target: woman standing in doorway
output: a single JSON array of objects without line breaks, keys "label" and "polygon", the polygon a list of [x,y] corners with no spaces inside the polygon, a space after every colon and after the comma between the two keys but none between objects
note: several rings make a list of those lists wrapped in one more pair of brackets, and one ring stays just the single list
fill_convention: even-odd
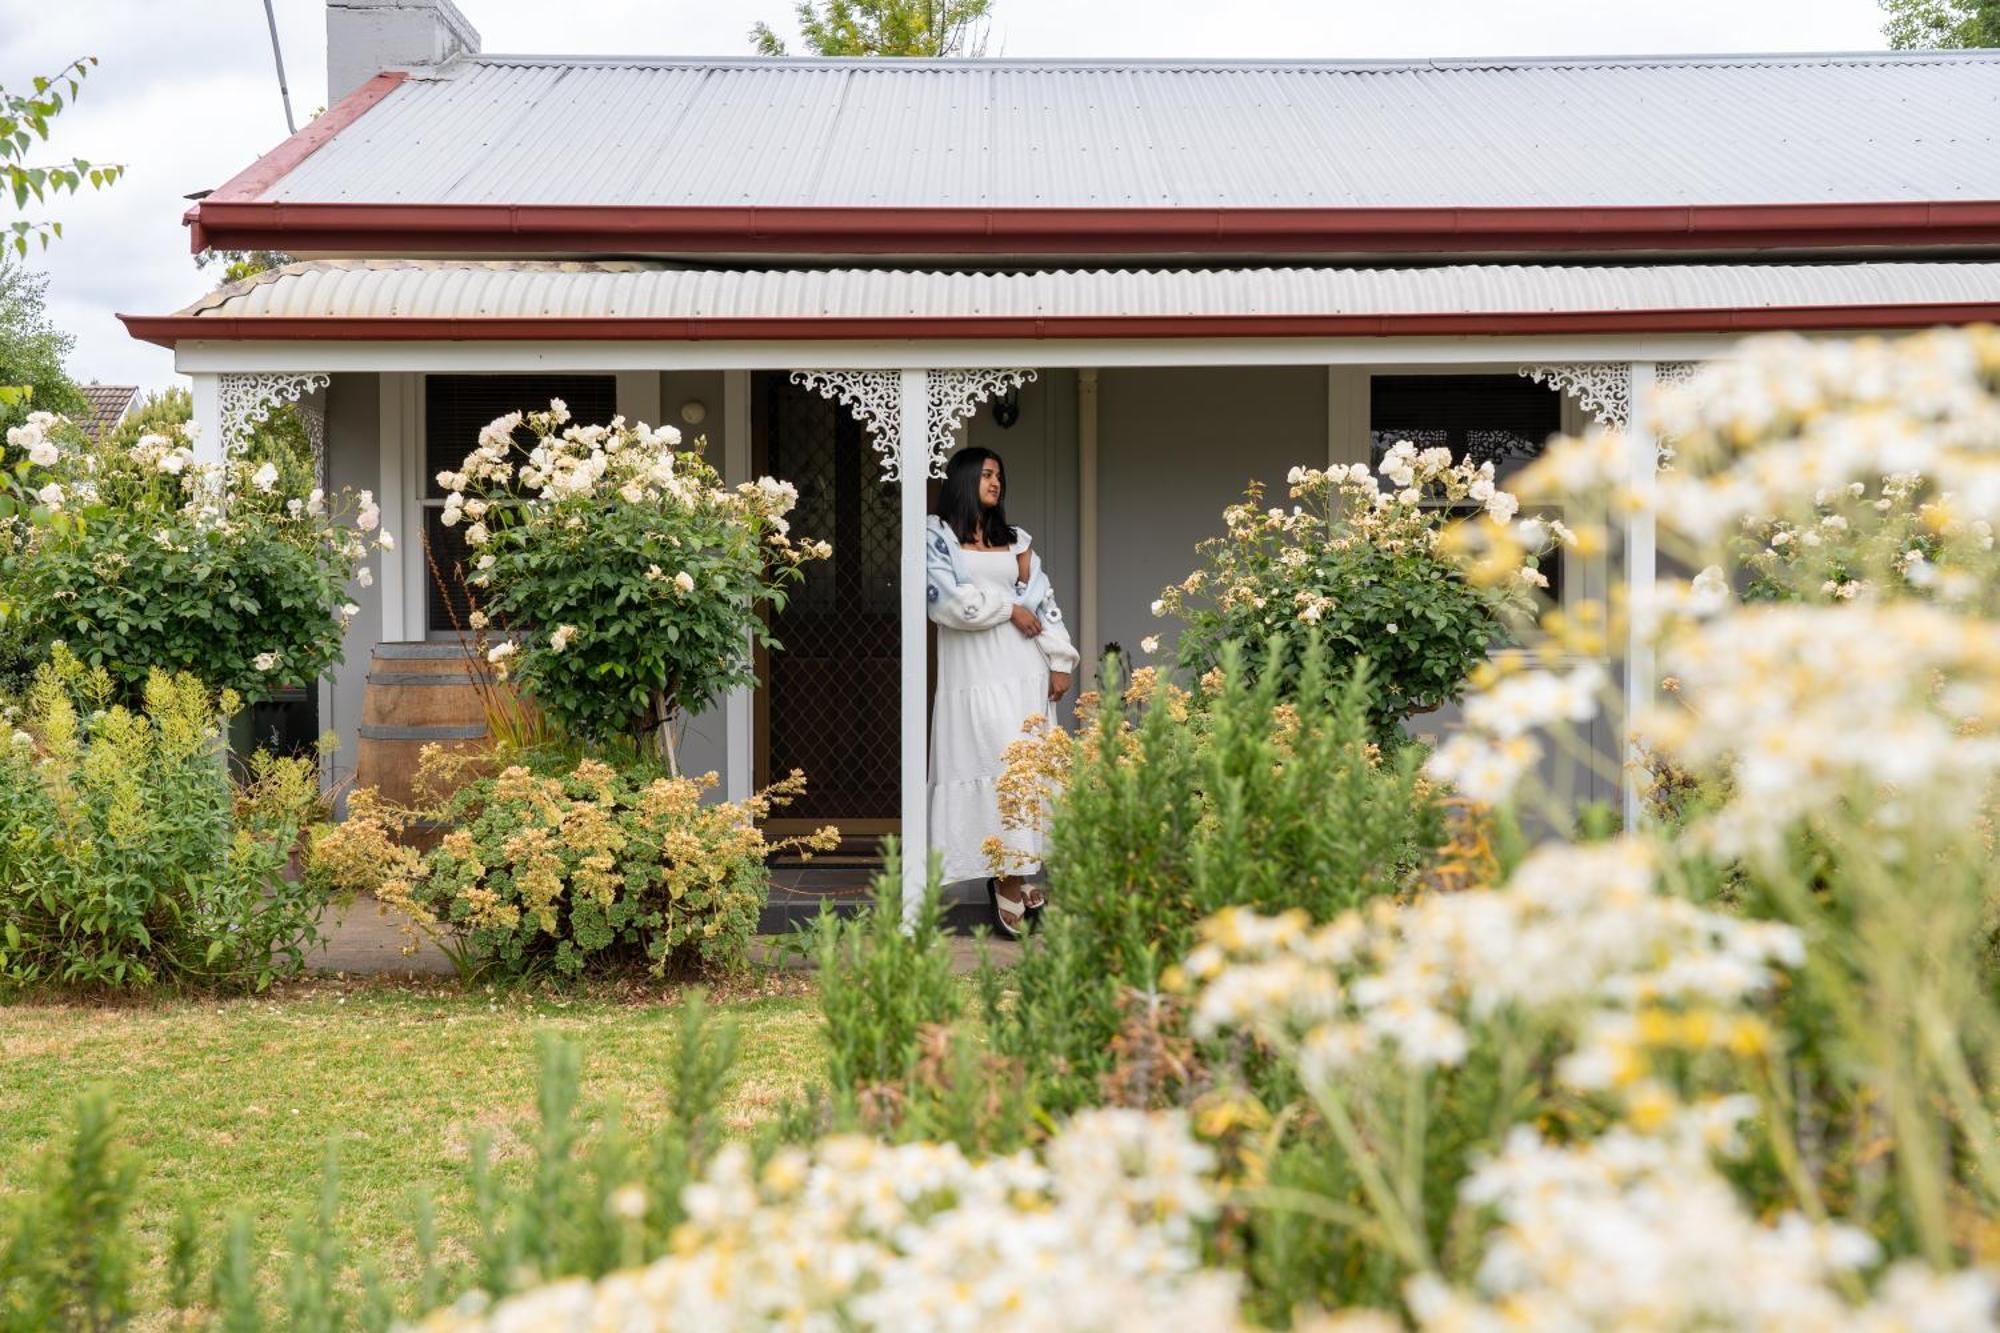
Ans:
[{"label": "woman standing in doorway", "polygon": [[[1004,768],[1003,753],[1030,716],[1046,713],[1068,690],[1078,658],[1029,535],[1005,520],[1005,466],[994,452],[973,446],[953,455],[927,533],[927,598],[930,618],[938,625],[938,674],[931,731],[929,820],[932,844],[942,852],[944,882],[983,877],[988,867],[983,845],[999,837],[1022,875],[1037,872],[1044,848],[1041,833],[1002,828],[996,784]],[[1042,889],[1010,873],[985,881],[997,929],[1004,937],[1016,938],[1028,916],[1043,906]]]}]

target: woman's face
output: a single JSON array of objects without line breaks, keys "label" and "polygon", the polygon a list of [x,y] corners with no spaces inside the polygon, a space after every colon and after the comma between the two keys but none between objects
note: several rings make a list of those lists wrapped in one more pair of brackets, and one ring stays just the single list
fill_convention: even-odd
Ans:
[{"label": "woman's face", "polygon": [[1000,504],[1003,493],[1002,469],[998,460],[989,458],[983,461],[979,478],[978,493],[981,505],[985,508],[992,508]]}]

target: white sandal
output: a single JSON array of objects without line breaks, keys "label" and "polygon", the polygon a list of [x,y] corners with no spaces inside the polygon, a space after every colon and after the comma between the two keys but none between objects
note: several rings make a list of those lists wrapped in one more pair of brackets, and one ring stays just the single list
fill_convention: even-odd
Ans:
[{"label": "white sandal", "polygon": [[[986,880],[987,891],[996,931],[1003,939],[1018,940],[1021,936],[1021,926],[1026,921],[1028,909],[1025,900],[1007,897],[1002,894],[997,877]],[[1008,920],[1009,915],[1014,919],[1011,925]]]}]

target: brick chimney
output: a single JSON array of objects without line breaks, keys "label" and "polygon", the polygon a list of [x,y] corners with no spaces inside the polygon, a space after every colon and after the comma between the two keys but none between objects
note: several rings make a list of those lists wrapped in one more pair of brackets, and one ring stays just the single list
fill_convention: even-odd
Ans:
[{"label": "brick chimney", "polygon": [[333,105],[378,72],[393,69],[418,69],[443,63],[456,55],[480,51],[480,34],[450,0],[326,0],[328,105]]}]

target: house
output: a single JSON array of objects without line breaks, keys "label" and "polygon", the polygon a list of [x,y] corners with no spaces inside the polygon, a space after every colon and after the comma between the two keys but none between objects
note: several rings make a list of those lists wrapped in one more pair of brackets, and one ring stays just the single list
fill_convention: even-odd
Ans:
[{"label": "house", "polygon": [[138,385],[109,385],[93,382],[76,386],[86,405],[86,412],[80,424],[91,439],[99,439],[117,427],[140,404],[141,394]]},{"label": "house", "polygon": [[[579,415],[622,413],[704,434],[732,480],[768,470],[800,485],[799,530],[835,543],[777,626],[786,646],[763,680],[694,723],[690,761],[719,769],[732,796],[796,764],[815,784],[805,817],[924,837],[926,631],[918,534],[929,475],[960,439],[992,445],[1009,460],[1012,514],[1036,534],[1086,656],[1153,631],[1147,605],[1251,477],[1275,482],[1295,463],[1363,460],[1397,437],[1449,442],[1516,467],[1555,429],[1629,420],[1648,392],[1756,330],[1898,330],[2000,317],[2000,54],[1990,52],[1448,61],[796,60],[488,55],[450,0],[329,0],[330,110],[189,211],[193,247],[279,248],[301,259],[163,315],[125,316],[132,334],[174,348],[213,448],[234,440],[260,404],[300,400],[323,425],[328,480],[375,491],[402,541],[361,603],[345,665],[321,690],[325,719],[352,748],[371,646],[450,634],[451,600],[427,579],[418,532],[451,555],[433,475],[464,455],[478,425],[505,409],[563,396]],[[1565,597],[1651,586],[1652,534],[1635,522],[1613,559],[1564,573]],[[1645,485],[1657,453],[1639,418],[1630,437],[1634,482]],[[1628,690],[1646,690],[1651,666],[1628,652]]]}]

